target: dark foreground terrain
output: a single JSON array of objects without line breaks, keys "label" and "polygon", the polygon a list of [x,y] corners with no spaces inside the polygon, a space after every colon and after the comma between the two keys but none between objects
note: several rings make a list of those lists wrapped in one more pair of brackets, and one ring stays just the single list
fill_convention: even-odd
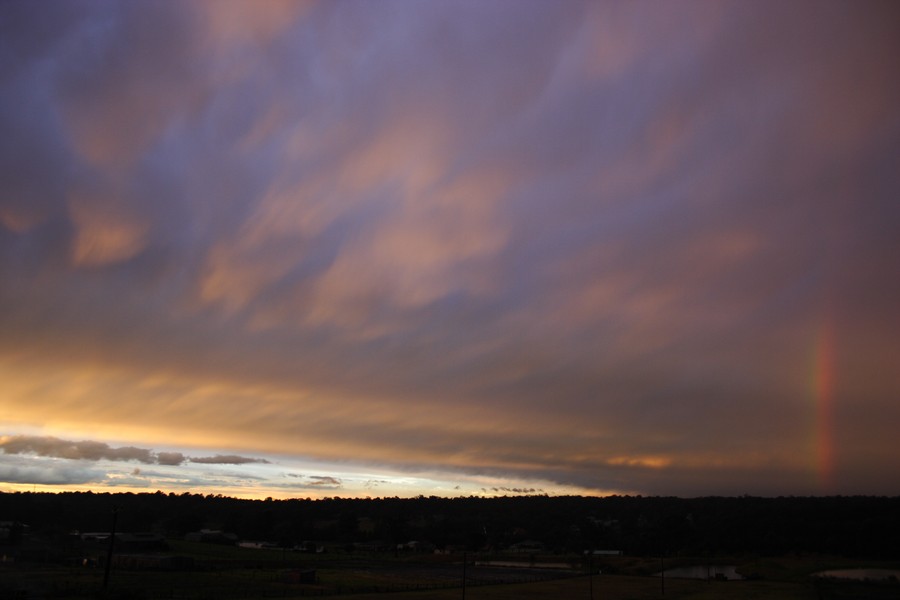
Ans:
[{"label": "dark foreground terrain", "polygon": [[[63,493],[59,494],[0,493],[0,598],[245,598],[321,596],[388,599],[627,598],[900,598],[897,579],[854,582],[812,576],[819,571],[841,568],[900,569],[900,499],[861,497],[809,498],[735,498],[551,497],[368,499],[253,501],[201,495]],[[718,565],[735,565],[742,581],[694,580],[658,576],[662,568]]]}]

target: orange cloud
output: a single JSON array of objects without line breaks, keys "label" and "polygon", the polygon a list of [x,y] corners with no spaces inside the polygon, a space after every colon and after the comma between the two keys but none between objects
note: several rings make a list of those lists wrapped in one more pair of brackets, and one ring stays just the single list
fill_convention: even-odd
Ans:
[{"label": "orange cloud", "polygon": [[69,211],[76,230],[71,251],[71,260],[75,266],[102,266],[127,260],[138,254],[146,246],[149,229],[148,224],[137,215],[122,204],[115,195],[116,191],[112,189],[104,190],[78,190],[71,194],[68,201]]},{"label": "orange cloud", "polygon": [[223,45],[242,43],[265,44],[292,26],[297,19],[301,18],[314,8],[316,0],[260,0],[250,3],[240,0],[218,0],[213,6],[203,2],[196,5],[206,26],[208,34],[215,43]]},{"label": "orange cloud", "polygon": [[36,211],[27,207],[9,206],[0,206],[0,224],[10,230],[16,233],[25,233],[44,220],[46,216],[39,211]]},{"label": "orange cloud", "polygon": [[672,459],[665,457],[625,457],[619,456],[608,459],[607,463],[614,466],[638,467],[654,469],[659,469],[667,467],[672,464]]}]

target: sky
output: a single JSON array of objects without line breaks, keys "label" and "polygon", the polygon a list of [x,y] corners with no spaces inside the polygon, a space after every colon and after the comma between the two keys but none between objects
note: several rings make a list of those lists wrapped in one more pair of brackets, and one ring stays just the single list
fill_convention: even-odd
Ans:
[{"label": "sky", "polygon": [[739,495],[900,494],[900,141],[900,9],[895,2],[676,1],[672,2],[231,0],[43,2],[5,0],[0,7],[0,491],[159,491],[284,498],[550,494]]}]

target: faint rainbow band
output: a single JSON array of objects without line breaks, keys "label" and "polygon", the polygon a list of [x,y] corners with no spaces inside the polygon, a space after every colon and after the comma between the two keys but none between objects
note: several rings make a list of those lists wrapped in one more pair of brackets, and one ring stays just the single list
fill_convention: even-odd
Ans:
[{"label": "faint rainbow band", "polygon": [[834,485],[835,457],[834,430],[835,352],[835,341],[834,324],[830,318],[825,318],[817,334],[813,349],[812,366],[812,390],[815,412],[814,445],[815,466],[821,491],[825,493],[832,493]]}]

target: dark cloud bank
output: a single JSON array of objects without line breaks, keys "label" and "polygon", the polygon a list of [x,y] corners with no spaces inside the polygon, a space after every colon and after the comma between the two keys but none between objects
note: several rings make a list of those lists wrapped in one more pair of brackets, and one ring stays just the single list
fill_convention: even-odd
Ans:
[{"label": "dark cloud bank", "polygon": [[0,450],[9,455],[22,454],[33,454],[38,456],[80,460],[135,461],[147,464],[155,464],[177,466],[186,463],[239,465],[255,463],[269,463],[269,460],[232,455],[219,455],[203,457],[191,457],[178,452],[158,452],[148,449],[129,446],[116,448],[102,442],[86,440],[72,441],[52,437],[19,435],[0,437]]}]

